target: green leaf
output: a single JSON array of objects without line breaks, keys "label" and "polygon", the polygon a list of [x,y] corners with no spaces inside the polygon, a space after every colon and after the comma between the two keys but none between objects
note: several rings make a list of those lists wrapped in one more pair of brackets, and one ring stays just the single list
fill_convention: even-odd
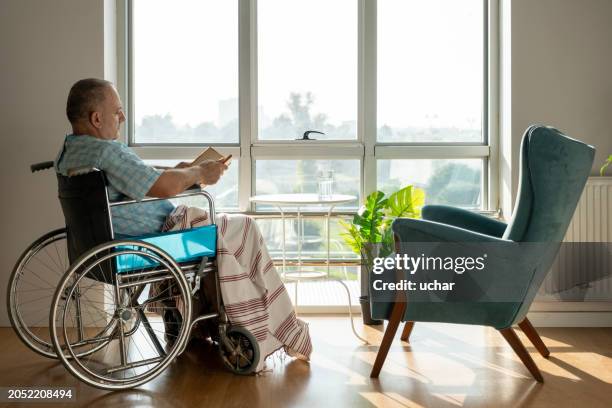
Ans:
[{"label": "green leaf", "polygon": [[[421,208],[424,204],[425,194],[422,189],[411,186],[407,186],[386,198],[384,193],[378,190],[367,196],[364,204],[353,217],[351,224],[340,220],[340,225],[343,231],[339,234],[351,249],[356,253],[361,255],[366,265],[371,265],[374,256],[387,256],[394,250],[393,234],[391,226],[394,219],[398,217],[410,217],[415,218],[420,217]],[[372,244],[381,244],[376,249]],[[378,253],[374,254],[375,248]]]},{"label": "green leaf", "polygon": [[340,219],[339,223],[344,230],[340,235],[344,240],[345,242],[355,253],[360,254],[363,241],[361,236],[356,226],[348,223]]},{"label": "green leaf", "polygon": [[397,191],[389,196],[388,201],[388,209],[387,216],[396,218],[400,217],[419,218],[422,206],[424,205],[425,199],[425,192],[421,189],[410,185]]},{"label": "green leaf", "polygon": [[609,165],[612,164],[612,155],[609,155],[604,164],[600,169],[600,176],[604,176],[606,170]]},{"label": "green leaf", "polygon": [[366,210],[368,210],[373,213],[385,206],[384,205],[385,200],[384,197],[384,193],[380,191],[377,191],[372,193],[367,197],[365,205]]},{"label": "green leaf", "polygon": [[386,206],[386,201],[384,198],[384,193],[378,191],[371,194],[367,197],[364,205],[360,208],[358,212],[353,218],[353,224],[358,227],[361,236],[364,242],[380,242],[380,232],[378,230],[382,221],[383,213]]},{"label": "green leaf", "polygon": [[392,253],[394,249],[394,235],[390,224],[384,228],[382,236],[382,243],[378,257],[386,257]]}]

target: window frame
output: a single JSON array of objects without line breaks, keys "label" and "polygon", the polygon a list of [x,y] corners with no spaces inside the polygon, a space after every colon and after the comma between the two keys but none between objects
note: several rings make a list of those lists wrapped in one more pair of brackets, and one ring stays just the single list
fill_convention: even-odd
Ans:
[{"label": "window frame", "polygon": [[258,139],[257,54],[257,0],[238,0],[238,65],[239,143],[191,144],[139,144],[134,141],[134,114],[132,58],[132,22],[133,0],[118,0],[117,46],[118,52],[118,90],[127,107],[127,121],[122,133],[122,138],[142,159],[182,159],[196,156],[204,146],[213,146],[224,154],[230,154],[239,159],[238,206],[240,212],[254,212],[255,208],[249,201],[255,190],[255,161],[259,159],[359,159],[361,169],[360,204],[369,193],[376,190],[378,159],[429,159],[474,158],[483,160],[482,199],[482,212],[499,210],[499,161],[498,154],[499,132],[499,27],[499,0],[483,0],[483,106],[482,127],[483,139],[481,143],[389,143],[377,142],[377,87],[377,0],[355,0],[358,8],[357,36],[357,139],[353,141],[279,141]]}]

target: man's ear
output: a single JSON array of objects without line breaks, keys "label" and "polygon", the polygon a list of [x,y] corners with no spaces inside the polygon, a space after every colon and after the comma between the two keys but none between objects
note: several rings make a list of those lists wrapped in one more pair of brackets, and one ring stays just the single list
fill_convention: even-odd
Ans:
[{"label": "man's ear", "polygon": [[93,126],[98,129],[101,128],[102,124],[102,116],[101,112],[95,111],[94,111],[90,113],[89,120],[92,125]]}]

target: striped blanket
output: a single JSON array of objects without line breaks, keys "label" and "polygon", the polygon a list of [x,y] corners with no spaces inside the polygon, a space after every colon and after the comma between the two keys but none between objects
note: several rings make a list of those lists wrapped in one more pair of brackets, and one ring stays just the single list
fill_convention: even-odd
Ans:
[{"label": "striped blanket", "polygon": [[[238,214],[218,214],[216,218],[217,230],[217,261],[219,278],[223,303],[230,322],[234,325],[244,327],[253,334],[259,345],[261,357],[256,371],[263,370],[265,358],[282,347],[289,355],[308,360],[312,350],[312,346],[307,324],[296,317],[293,306],[265,245],[258,227],[252,218]],[[188,207],[180,204],[168,217],[164,226],[163,231],[176,231],[206,225],[210,223],[207,211],[197,207]]]}]

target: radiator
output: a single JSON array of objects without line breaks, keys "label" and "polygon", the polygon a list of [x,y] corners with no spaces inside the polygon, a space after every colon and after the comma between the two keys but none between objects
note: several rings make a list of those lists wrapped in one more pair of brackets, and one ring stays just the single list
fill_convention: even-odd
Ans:
[{"label": "radiator", "polygon": [[595,301],[612,301],[612,243],[612,177],[592,177],[588,180],[562,244],[558,256],[544,282],[538,296],[538,300]]}]

